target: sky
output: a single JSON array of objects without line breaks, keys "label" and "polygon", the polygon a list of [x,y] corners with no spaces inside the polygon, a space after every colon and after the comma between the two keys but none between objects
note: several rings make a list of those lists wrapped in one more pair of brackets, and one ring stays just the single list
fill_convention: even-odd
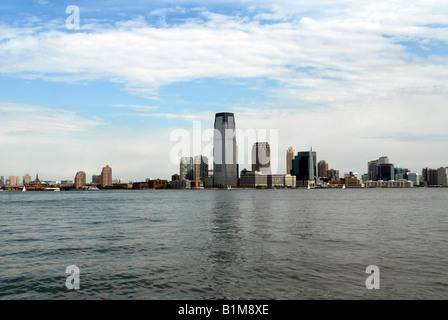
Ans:
[{"label": "sky", "polygon": [[[448,107],[448,1],[259,1],[244,0],[206,1],[129,1],[107,0],[100,1],[0,0],[0,176],[38,175],[43,180],[73,180],[77,171],[86,171],[88,181],[106,165],[112,166],[114,180],[143,181],[147,178],[168,179],[179,170],[178,157],[211,150],[206,131],[212,128],[216,112],[234,112],[237,127],[244,134],[238,138],[240,168],[250,168],[251,139],[245,139],[244,132],[256,132],[256,141],[269,141],[277,158],[276,172],[285,173],[286,149],[291,145],[298,151],[316,150],[318,161],[325,160],[342,175],[346,172],[366,173],[368,161],[387,155],[396,166],[420,173],[422,168],[448,166]],[[199,127],[204,134],[198,149],[193,149],[193,131]],[[190,134],[190,149],[177,149],[186,132]],[[79,28],[76,28],[75,11],[67,10],[71,4],[79,9]]]}]

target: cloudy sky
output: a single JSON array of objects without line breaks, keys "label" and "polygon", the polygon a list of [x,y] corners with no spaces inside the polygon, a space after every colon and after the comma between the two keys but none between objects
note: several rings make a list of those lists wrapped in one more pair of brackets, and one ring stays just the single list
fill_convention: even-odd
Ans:
[{"label": "cloudy sky", "polygon": [[[192,131],[197,120],[203,131],[213,126],[215,112],[234,112],[238,129],[259,131],[277,130],[278,172],[285,172],[285,150],[291,145],[299,151],[313,148],[319,160],[327,160],[330,168],[361,173],[367,172],[367,161],[386,155],[397,166],[420,172],[422,167],[448,166],[448,58],[448,1],[232,1],[155,1],[81,0],[61,1],[1,0],[0,5],[0,176],[38,174],[45,180],[73,179],[76,172],[83,169],[89,178],[107,164],[113,167],[113,178],[138,181],[150,177],[168,178],[178,171],[178,164],[169,158],[178,141],[172,139],[175,130]],[[79,29],[70,28],[74,21],[66,10],[69,5],[76,5],[80,11]],[[246,160],[244,141],[239,142],[240,157]]]}]

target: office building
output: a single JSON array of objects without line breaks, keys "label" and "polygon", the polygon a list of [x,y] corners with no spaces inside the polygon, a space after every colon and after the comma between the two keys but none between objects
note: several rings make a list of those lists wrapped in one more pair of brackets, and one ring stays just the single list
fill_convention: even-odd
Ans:
[{"label": "office building", "polygon": [[205,180],[208,176],[208,158],[204,156],[200,155],[201,156],[196,156],[194,157],[193,168],[193,180],[201,181],[205,181]]},{"label": "office building", "polygon": [[376,168],[376,172],[377,180],[387,181],[394,180],[395,180],[395,174],[394,165],[390,163],[379,163]]},{"label": "office building", "polygon": [[314,183],[317,177],[317,172],[316,153],[311,150],[309,151],[298,152],[293,161],[293,175],[296,175],[297,186],[304,186],[309,185]]},{"label": "office building", "polygon": [[255,172],[255,171],[260,172],[263,174],[270,174],[271,172],[270,166],[271,162],[270,161],[271,157],[270,152],[270,147],[268,142],[255,142],[252,148],[252,171]]},{"label": "office building", "polygon": [[15,176],[11,176],[7,179],[9,180],[9,185],[12,186],[16,186],[16,178]]},{"label": "office building", "polygon": [[185,179],[189,180],[193,180],[193,173],[194,169],[193,164],[193,157],[182,157],[180,160],[180,171],[179,177],[180,175],[180,180],[185,180]]},{"label": "office building", "polygon": [[448,185],[448,168],[446,167],[441,167],[437,169],[437,184],[440,186],[447,187]]},{"label": "office building", "polygon": [[296,153],[296,149],[292,147],[290,147],[287,149],[286,156],[286,174],[292,174],[293,166],[293,161],[295,157]]},{"label": "office building", "polygon": [[318,177],[321,178],[327,178],[328,176],[328,162],[324,161],[326,160],[322,160],[320,161],[319,161],[317,166],[318,170]]},{"label": "office building", "polygon": [[110,166],[109,168],[109,165],[104,166],[101,173],[101,181],[100,183],[102,187],[112,186],[112,170]]},{"label": "office building", "polygon": [[438,184],[438,176],[437,169],[432,169],[427,167],[422,169],[422,176],[423,184],[429,186],[437,186]]},{"label": "office building", "polygon": [[82,171],[80,171],[76,173],[74,180],[74,185],[76,189],[79,189],[86,185],[86,173]]},{"label": "office building", "polygon": [[27,172],[23,177],[23,184],[26,185],[30,183],[31,183],[32,179],[32,178]]},{"label": "office building", "polygon": [[407,180],[411,181],[412,182],[414,186],[419,186],[420,184],[420,177],[417,173],[413,173],[409,172],[407,174]]},{"label": "office building", "polygon": [[101,175],[92,175],[92,184],[100,185],[101,183]]},{"label": "office building", "polygon": [[236,145],[236,135],[235,131],[236,127],[233,113],[221,112],[223,113],[216,113],[214,127],[214,138],[213,153],[214,161],[213,165],[214,175],[214,186],[219,187],[226,187],[237,186],[238,182],[237,150]]}]

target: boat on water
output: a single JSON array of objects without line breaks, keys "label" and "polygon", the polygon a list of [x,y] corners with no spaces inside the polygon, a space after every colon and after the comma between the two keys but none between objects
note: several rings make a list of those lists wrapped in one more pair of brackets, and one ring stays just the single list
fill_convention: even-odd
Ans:
[{"label": "boat on water", "polygon": [[26,191],[26,187],[24,186],[22,190],[22,192],[25,192]]},{"label": "boat on water", "polygon": [[56,191],[56,192],[60,191],[60,188],[45,188],[44,191]]},{"label": "boat on water", "polygon": [[346,188],[345,183],[343,186],[342,184],[342,189],[345,189]]},{"label": "boat on water", "polygon": [[92,187],[88,187],[87,191],[99,191],[100,189],[96,187],[94,187],[90,186]]}]

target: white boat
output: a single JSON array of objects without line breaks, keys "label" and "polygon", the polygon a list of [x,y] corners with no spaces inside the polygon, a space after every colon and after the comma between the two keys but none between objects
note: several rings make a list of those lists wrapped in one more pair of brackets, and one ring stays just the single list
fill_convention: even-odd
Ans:
[{"label": "white boat", "polygon": [[25,192],[26,191],[26,187],[24,186],[22,190],[22,192]]},{"label": "white boat", "polygon": [[93,186],[87,188],[89,189],[86,190],[91,191],[99,191],[99,188],[95,187],[91,187]]},{"label": "white boat", "polygon": [[342,189],[345,189],[346,188],[345,183],[342,187]]},{"label": "white boat", "polygon": [[309,186],[308,184],[307,189],[311,189],[310,184]]}]

